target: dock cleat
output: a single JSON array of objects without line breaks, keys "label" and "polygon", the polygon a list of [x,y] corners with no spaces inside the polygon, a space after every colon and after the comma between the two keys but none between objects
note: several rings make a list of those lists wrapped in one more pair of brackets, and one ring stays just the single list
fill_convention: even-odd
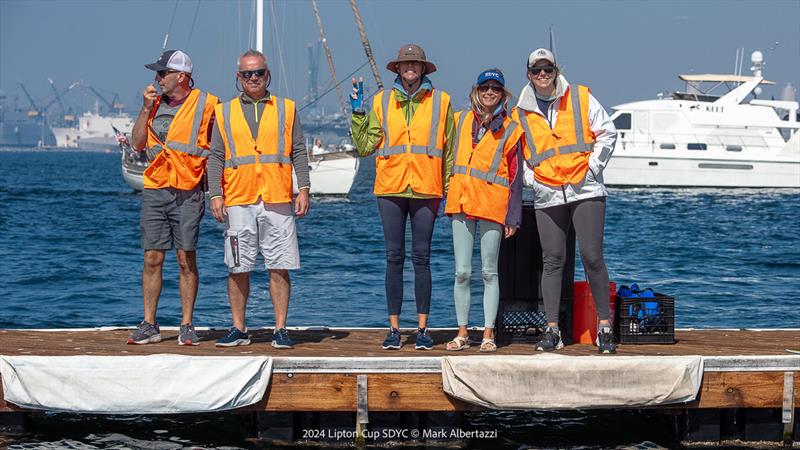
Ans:
[{"label": "dock cleat", "polygon": [[152,324],[143,320],[128,338],[127,344],[136,345],[140,345],[160,342],[161,338],[160,329],[158,324]]},{"label": "dock cleat", "polygon": [[230,347],[242,345],[247,345],[251,344],[250,337],[246,332],[246,329],[244,332],[240,330],[234,326],[230,328],[228,334],[221,338],[216,341],[215,345],[222,347]]},{"label": "dock cleat", "polygon": [[562,349],[564,345],[561,339],[560,330],[557,328],[547,326],[539,342],[537,343],[536,350],[540,351],[549,352],[556,350]]},{"label": "dock cleat", "polygon": [[603,327],[598,330],[597,338],[595,342],[599,349],[599,354],[616,354],[616,345],[614,337],[612,332],[609,327]]},{"label": "dock cleat", "polygon": [[191,324],[181,324],[179,329],[178,342],[179,345],[187,345],[194,346],[199,345],[200,339],[195,330],[194,326]]},{"label": "dock cleat", "polygon": [[288,331],[284,328],[274,330],[273,339],[271,344],[274,348],[285,349],[293,348],[294,342],[289,338]]},{"label": "dock cleat", "polygon": [[382,347],[384,350],[393,349],[399,350],[401,347],[400,333],[399,329],[391,327],[387,336],[383,343]]},{"label": "dock cleat", "polygon": [[420,328],[417,332],[417,336],[415,345],[415,349],[420,350],[433,350],[434,343],[428,332],[427,328]]}]

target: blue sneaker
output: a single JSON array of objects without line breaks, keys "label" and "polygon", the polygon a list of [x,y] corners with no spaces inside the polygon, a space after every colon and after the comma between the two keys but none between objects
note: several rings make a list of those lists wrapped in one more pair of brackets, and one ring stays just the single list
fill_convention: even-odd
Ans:
[{"label": "blue sneaker", "polygon": [[417,336],[416,340],[415,349],[420,350],[433,350],[434,343],[427,330],[427,328],[420,328],[417,332]]},{"label": "blue sneaker", "polygon": [[400,331],[396,328],[392,327],[383,343],[382,347],[384,350],[391,349],[401,349]]},{"label": "blue sneaker", "polygon": [[271,345],[275,348],[284,349],[289,348],[293,348],[294,342],[290,338],[286,329],[284,328],[274,330],[273,339]]},{"label": "blue sneaker", "polygon": [[242,345],[251,345],[250,337],[247,333],[242,331],[235,327],[231,327],[227,335],[217,340],[215,344],[217,346],[226,347],[230,347]]}]

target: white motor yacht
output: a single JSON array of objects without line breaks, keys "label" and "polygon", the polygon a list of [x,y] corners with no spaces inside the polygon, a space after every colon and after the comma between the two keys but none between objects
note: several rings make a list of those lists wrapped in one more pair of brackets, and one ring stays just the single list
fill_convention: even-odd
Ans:
[{"label": "white motor yacht", "polygon": [[[612,118],[618,131],[618,138],[613,155],[603,174],[605,184],[612,186],[717,187],[800,187],[800,125],[797,120],[798,102],[794,100],[765,100],[756,97],[761,93],[760,85],[774,85],[761,76],[763,57],[760,52],[752,52],[753,76],[708,74],[678,76],[687,83],[687,92],[676,92],[658,99],[634,102],[615,106]],[[725,95],[715,95],[711,92],[719,86],[727,86],[731,89]],[[714,85],[705,91],[700,88],[710,83]]]}]

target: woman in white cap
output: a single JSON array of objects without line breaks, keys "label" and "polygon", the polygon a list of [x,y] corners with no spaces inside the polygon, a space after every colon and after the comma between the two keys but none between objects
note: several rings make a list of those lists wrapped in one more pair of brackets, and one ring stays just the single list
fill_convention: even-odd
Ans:
[{"label": "woman in white cap", "polygon": [[522,130],[508,115],[507,108],[512,95],[505,87],[504,76],[498,68],[481,71],[469,95],[471,109],[455,113],[456,139],[453,174],[448,192],[445,213],[451,216],[456,270],[454,288],[454,299],[459,330],[457,336],[446,345],[447,350],[456,351],[470,347],[467,328],[471,297],[470,290],[471,265],[474,243],[477,235],[480,243],[483,284],[484,330],[480,352],[495,352],[496,348],[494,331],[499,302],[498,259],[501,240],[514,235],[521,222],[522,176],[522,159],[519,155]]},{"label": "woman in white cap", "polygon": [[422,48],[414,44],[408,44],[401,47],[396,58],[387,64],[387,69],[397,74],[392,90],[377,92],[369,115],[364,109],[363,80],[357,83],[354,78],[351,99],[353,110],[351,129],[354,143],[360,155],[364,157],[376,152],[376,172],[374,188],[383,227],[386,246],[386,273],[385,282],[390,328],[382,349],[399,349],[401,345],[399,326],[399,318],[403,297],[403,268],[405,257],[405,236],[406,222],[410,217],[412,236],[412,261],[414,269],[418,326],[415,349],[431,350],[434,344],[427,329],[431,295],[430,248],[434,225],[441,199],[446,191],[453,162],[453,114],[448,93],[434,88],[428,75],[436,71],[436,66],[427,59]]},{"label": "woman in white cap", "polygon": [[530,53],[527,64],[527,83],[523,89],[513,115],[525,131],[524,156],[533,173],[534,202],[536,220],[543,252],[542,294],[544,298],[547,326],[536,349],[542,351],[553,351],[563,347],[558,324],[559,307],[563,269],[566,261],[566,241],[570,223],[574,226],[586,275],[588,279],[598,314],[598,333],[596,341],[600,353],[616,353],[616,346],[610,324],[608,274],[603,255],[604,221],[607,191],[603,183],[602,171],[610,159],[616,140],[616,130],[607,113],[586,87],[568,83],[557,65],[553,53],[546,49],[540,48]]}]

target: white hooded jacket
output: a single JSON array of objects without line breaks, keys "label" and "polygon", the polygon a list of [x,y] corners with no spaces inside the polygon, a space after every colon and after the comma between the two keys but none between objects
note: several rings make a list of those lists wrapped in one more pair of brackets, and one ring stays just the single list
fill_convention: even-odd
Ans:
[{"label": "white hooded jacket", "polygon": [[[536,181],[531,168],[526,163],[524,179],[525,184],[534,188],[534,206],[536,210],[569,203],[589,198],[607,196],[607,191],[603,183],[603,170],[606,166],[614,149],[617,136],[617,131],[609,116],[597,100],[589,93],[589,126],[596,139],[589,161],[589,169],[584,180],[580,183],[561,186],[550,186]],[[534,113],[546,118],[550,124],[556,124],[560,100],[566,92],[569,82],[560,74],[556,82],[556,98],[545,113],[540,111],[536,99],[534,89],[529,82],[523,88],[516,106],[530,113]]]}]

